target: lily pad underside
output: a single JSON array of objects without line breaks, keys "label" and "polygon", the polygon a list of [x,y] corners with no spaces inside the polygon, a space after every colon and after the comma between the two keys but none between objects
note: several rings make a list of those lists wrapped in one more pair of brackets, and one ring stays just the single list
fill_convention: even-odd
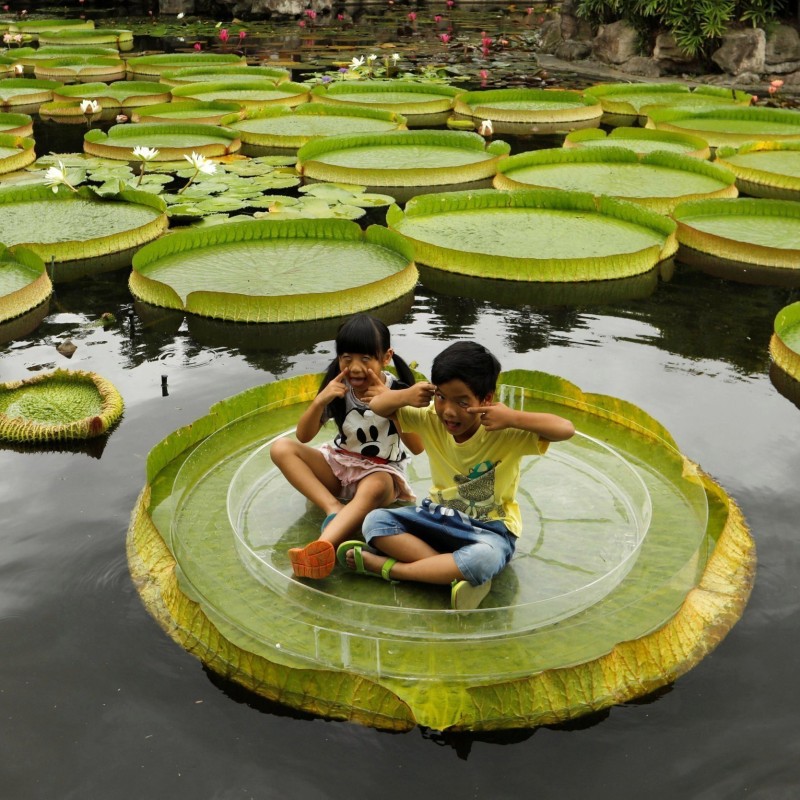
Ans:
[{"label": "lily pad underside", "polygon": [[307,102],[309,95],[309,89],[306,85],[290,82],[285,82],[278,84],[266,79],[247,81],[205,82],[173,87],[171,91],[172,98],[179,99],[189,98],[208,102],[212,101],[235,102],[244,107],[276,105],[296,106]]},{"label": "lily pad underside", "polygon": [[610,280],[649,272],[657,264],[673,256],[677,248],[674,223],[667,218],[638,206],[604,197],[597,198],[585,193],[537,190],[508,192],[476,191],[419,196],[407,203],[403,213],[396,205],[387,213],[387,225],[411,241],[417,262],[437,269],[479,277],[518,281],[564,282]]},{"label": "lily pad underside", "polygon": [[677,235],[680,245],[678,256],[681,260],[717,275],[749,283],[800,286],[800,204],[788,201],[761,199],[740,198],[735,200],[716,200],[689,202],[676,207],[673,215],[678,225]]},{"label": "lily pad underside", "polygon": [[668,215],[679,202],[695,199],[738,196],[734,175],[726,169],[695,158],[671,153],[655,152],[639,157],[631,150],[610,147],[604,148],[551,149],[522,153],[508,158],[499,165],[494,184],[496,189],[547,188],[582,191],[631,201]]},{"label": "lily pad underside", "polygon": [[159,103],[132,110],[131,118],[134,123],[174,123],[197,124],[220,125],[225,118],[238,118],[238,112],[242,111],[238,103],[212,101],[206,102],[190,99],[181,101]]},{"label": "lily pad underside", "polygon": [[383,305],[413,290],[418,276],[407,243],[381,226],[372,226],[363,234],[358,224],[344,220],[308,220],[302,219],[235,223],[173,234],[139,251],[134,258],[129,286],[135,297],[150,304],[215,318],[241,322],[286,322],[343,316]]},{"label": "lily pad underside", "polygon": [[737,150],[733,148],[721,148],[717,150],[715,161],[735,174],[737,186],[742,193],[756,197],[800,201],[800,141],[797,142],[757,142],[744,145]]},{"label": "lily pad underside", "polygon": [[169,88],[157,83],[145,81],[118,81],[110,84],[100,82],[66,86],[55,91],[53,96],[56,101],[68,101],[76,99],[92,99],[98,101],[103,108],[126,108],[166,102],[170,100]]},{"label": "lily pad underside", "polygon": [[31,444],[89,438],[100,436],[119,420],[123,411],[123,401],[113,384],[95,373],[75,370],[57,370],[24,380],[0,384],[0,439],[14,442]]},{"label": "lily pad underside", "polygon": [[636,127],[618,127],[612,129],[608,134],[602,130],[594,128],[574,131],[566,135],[563,147],[568,148],[592,148],[623,147],[631,150],[639,155],[644,155],[658,150],[705,159],[710,158],[710,149],[706,141],[699,137],[666,131],[660,131]]},{"label": "lily pad underside", "polygon": [[593,98],[585,98],[580,92],[537,89],[498,89],[463,93],[457,96],[453,107],[456,113],[478,119],[488,119],[494,122],[542,124],[553,124],[590,123],[595,125],[599,124],[602,113],[601,105]]},{"label": "lily pad underside", "polygon": [[51,277],[54,282],[70,280],[89,274],[116,269],[130,263],[131,254],[142,245],[160,236],[168,226],[164,201],[150,193],[128,190],[112,196],[100,197],[86,187],[74,193],[62,187],[55,195],[47,186],[27,186],[0,190],[0,241],[9,246],[20,244],[33,251],[48,265],[53,265]]},{"label": "lily pad underside", "polygon": [[796,382],[800,381],[800,302],[796,302],[783,308],[775,318],[774,329],[769,348],[772,361]]},{"label": "lily pad underside", "polygon": [[23,169],[34,162],[36,158],[33,139],[0,133],[0,174],[13,172]]},{"label": "lily pad underside", "polygon": [[[291,656],[295,609],[270,592],[271,603],[264,602],[266,590],[239,560],[224,507],[224,496],[236,470],[259,443],[290,426],[316,392],[319,376],[303,376],[262,386],[215,405],[209,415],[171,435],[149,453],[147,483],[134,511],[128,538],[129,567],[146,606],[172,637],[215,671],[272,700],[309,713],[402,731],[419,724],[439,730],[489,730],[526,727],[559,722],[630,700],[674,681],[715,647],[740,616],[750,592],[755,564],[754,544],[736,505],[719,486],[673,449],[668,433],[640,410],[614,398],[586,394],[559,378],[519,371],[501,378],[523,390],[527,399],[554,410],[553,395],[561,396],[558,408],[590,433],[604,431],[634,460],[646,453],[677,482],[705,496],[709,512],[700,531],[701,557],[666,593],[656,589],[647,565],[655,566],[660,548],[641,554],[628,578],[613,593],[566,624],[545,626],[522,635],[496,636],[478,642],[470,635],[479,617],[464,616],[459,638],[410,648],[407,658],[417,661],[418,680],[397,680],[386,674],[365,675],[346,667],[337,669]],[[195,559],[201,539],[212,546],[214,570],[236,579],[220,600],[229,607],[221,614],[208,601]],[[218,511],[196,518],[197,537],[176,556],[170,533],[171,509],[179,507],[187,513],[198,504]],[[682,530],[668,514],[657,522],[654,509],[655,536],[666,543],[661,558],[680,546]],[[524,664],[530,672],[520,677],[497,679],[493,665]],[[466,661],[475,673],[483,666],[483,677],[440,678]],[[391,587],[361,580],[361,591],[396,592],[399,599],[405,586]],[[322,652],[339,632],[321,627],[318,642]],[[230,616],[234,604],[247,623],[240,627]],[[471,653],[477,648],[487,650],[481,662]],[[261,637],[286,646],[266,646]],[[228,424],[225,436],[211,436]],[[214,475],[208,482],[196,470]],[[298,585],[297,592],[315,591]]]},{"label": "lily pad underside", "polygon": [[396,112],[405,116],[429,115],[447,112],[451,110],[459,90],[446,85],[393,81],[371,81],[367,80],[354,83],[333,84],[315,87],[312,91],[312,101],[333,104],[361,105]]},{"label": "lily pad underside", "polygon": [[496,173],[498,165],[511,149],[505,142],[495,141],[488,145],[480,135],[474,133],[451,131],[397,131],[393,133],[348,135],[329,137],[310,142],[298,150],[297,170],[307,177],[322,181],[361,184],[369,186],[432,186],[458,184],[487,179]]},{"label": "lily pad underside", "polygon": [[23,315],[44,303],[52,294],[52,284],[47,274],[44,262],[33,252],[23,247],[7,248],[0,243],[0,324]]},{"label": "lily pad underside", "polygon": [[17,136],[28,137],[32,137],[33,133],[33,125],[31,116],[26,114],[4,113],[0,113],[0,133]]}]

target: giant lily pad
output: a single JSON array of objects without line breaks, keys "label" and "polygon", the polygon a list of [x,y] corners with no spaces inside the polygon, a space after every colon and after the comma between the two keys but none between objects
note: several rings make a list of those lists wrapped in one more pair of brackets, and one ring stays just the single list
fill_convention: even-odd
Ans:
[{"label": "giant lily pad", "polygon": [[8,248],[0,243],[0,323],[4,323],[28,312],[46,301],[52,292],[52,284],[48,276],[42,259],[32,251],[22,247]]},{"label": "giant lily pad", "polygon": [[800,112],[794,110],[757,107],[749,108],[721,109],[697,111],[663,108],[652,109],[648,115],[647,128],[687,133],[702,137],[713,147],[736,146],[753,141],[769,141],[800,140]]},{"label": "giant lily pad", "polygon": [[77,30],[72,26],[61,30],[51,31],[39,31],[38,40],[41,45],[54,45],[67,46],[72,45],[82,47],[94,45],[106,45],[114,46],[121,51],[129,51],[133,49],[133,32],[129,30],[117,29],[105,29]]},{"label": "giant lily pad", "polygon": [[203,82],[230,82],[266,79],[278,84],[291,80],[291,72],[282,68],[262,66],[235,65],[214,65],[187,67],[166,72],[161,75],[161,81],[167,85],[174,86]]},{"label": "giant lily pad", "polygon": [[46,18],[44,19],[12,20],[8,24],[8,30],[11,32],[19,32],[29,34],[38,34],[44,32],[55,32],[61,30],[70,30],[74,31],[83,30],[92,30],[95,28],[94,21],[90,19],[60,19]]},{"label": "giant lily pad", "polygon": [[677,235],[680,245],[678,258],[711,274],[747,283],[800,286],[800,203],[777,200],[740,198],[735,200],[714,200],[689,202],[679,205],[672,214],[678,225]]},{"label": "giant lily pad", "polygon": [[237,152],[241,144],[236,133],[229,129],[213,125],[166,123],[141,123],[136,125],[114,125],[106,133],[98,129],[88,131],[84,137],[84,151],[90,154],[114,159],[133,160],[132,149],[138,145],[160,150],[154,161],[172,161],[194,152],[209,157],[221,157]]},{"label": "giant lily pad", "polygon": [[183,310],[199,315],[244,322],[281,322],[343,316],[382,305],[412,290],[418,277],[408,246],[401,238],[379,226],[371,226],[364,235],[357,224],[343,220],[288,220],[233,223],[173,234],[141,250],[135,258],[129,287],[134,296],[152,305]]},{"label": "giant lily pad", "polygon": [[66,86],[55,91],[53,95],[56,101],[67,101],[75,99],[94,99],[104,108],[127,108],[162,103],[169,101],[170,95],[167,87],[155,82],[126,81],[118,81],[111,84],[107,84],[100,82]]},{"label": "giant lily pad", "polygon": [[34,67],[34,73],[37,78],[55,80],[65,83],[109,82],[125,79],[126,71],[125,63],[122,59],[99,56],[79,58],[64,57],[37,61]]},{"label": "giant lily pad", "polygon": [[246,153],[259,154],[262,149],[298,149],[310,141],[333,135],[387,132],[405,128],[405,118],[395,113],[376,109],[327,105],[319,103],[308,103],[293,109],[281,106],[247,110],[241,119],[231,118],[224,122],[239,133]]},{"label": "giant lily pad", "polygon": [[183,68],[203,66],[238,65],[246,66],[247,62],[245,57],[232,54],[225,54],[203,53],[198,52],[193,54],[162,54],[134,57],[126,59],[129,75],[136,79],[158,78],[164,73]]},{"label": "giant lily pad", "polygon": [[33,134],[33,129],[32,118],[28,114],[0,113],[0,133],[11,135],[26,137],[31,137]]},{"label": "giant lily pad", "polygon": [[679,106],[684,109],[702,109],[726,106],[749,106],[753,98],[746,92],[719,87],[701,86],[692,89],[685,84],[673,83],[629,84],[615,83],[613,84],[598,84],[585,90],[584,94],[599,101],[604,113],[602,122],[612,125],[631,125],[642,119],[642,108],[657,106]]},{"label": "giant lily pad", "polygon": [[189,98],[204,101],[216,101],[235,102],[242,106],[257,106],[280,105],[295,106],[307,102],[310,89],[302,84],[287,82],[278,84],[266,79],[248,81],[208,82],[191,84],[174,87],[171,91],[173,98],[180,99]]},{"label": "giant lily pad", "polygon": [[316,180],[360,184],[376,187],[426,187],[462,184],[485,180],[493,176],[511,148],[504,142],[497,140],[488,145],[482,137],[474,133],[450,131],[427,131],[401,131],[379,134],[341,135],[309,142],[298,151],[297,169],[305,176]]},{"label": "giant lily pad", "polygon": [[0,133],[0,175],[22,169],[31,164],[37,159],[34,149],[34,141],[29,138]]},{"label": "giant lily pad", "polygon": [[217,125],[221,123],[223,119],[231,119],[238,118],[241,107],[238,103],[214,102],[205,102],[188,99],[189,100],[161,103],[133,110],[131,118],[134,123],[145,123],[149,122],[170,123],[202,124]]},{"label": "giant lily pad", "polygon": [[86,187],[73,192],[63,188],[56,193],[46,186],[26,186],[0,189],[0,240],[8,245],[22,244],[36,253],[51,267],[51,277],[55,282],[71,280],[88,274],[116,269],[129,264],[133,252],[143,244],[159,236],[167,227],[165,204],[161,199],[145,192],[124,191],[115,196],[100,197]]},{"label": "giant lily pad", "polygon": [[316,86],[312,91],[312,99],[316,102],[335,104],[360,105],[395,112],[404,116],[409,120],[409,124],[417,125],[420,118],[428,118],[451,112],[455,97],[462,91],[453,87],[441,84],[418,82],[363,80],[365,81],[334,83]]},{"label": "giant lily pad", "polygon": [[772,360],[779,368],[796,382],[800,382],[800,302],[795,302],[783,308],[777,315],[774,322],[774,331],[770,341],[769,349]]},{"label": "giant lily pad", "polygon": [[632,150],[639,156],[658,150],[706,159],[710,158],[710,149],[706,141],[699,137],[685,134],[632,127],[616,127],[609,133],[599,129],[587,129],[570,132],[565,138],[564,147],[594,148],[621,147]]},{"label": "giant lily pad", "polygon": [[800,200],[800,141],[795,142],[758,142],[744,145],[737,149],[724,147],[717,150],[715,161],[735,173],[737,186],[742,193],[757,197],[791,200]]},{"label": "giant lily pad", "polygon": [[58,81],[42,80],[32,80],[24,78],[8,78],[0,80],[0,105],[5,107],[22,106],[36,106],[53,99],[53,90],[61,88],[62,84]]},{"label": "giant lily pad", "polygon": [[[398,730],[421,724],[437,730],[525,727],[562,721],[639,696],[671,682],[709,653],[741,615],[752,585],[755,547],[738,509],[725,492],[679,452],[667,431],[641,410],[617,398],[587,394],[555,376],[519,371],[504,375],[503,399],[515,407],[552,411],[574,419],[582,435],[525,466],[520,495],[526,527],[514,562],[494,582],[491,607],[464,613],[442,610],[444,593],[435,587],[393,586],[339,572],[312,587],[288,578],[278,555],[314,534],[319,522],[301,497],[276,478],[268,460],[267,443],[291,427],[317,390],[319,376],[303,376],[258,387],[214,406],[209,414],[163,440],[148,456],[147,485],[137,502],[128,535],[129,566],[146,606],[172,636],[211,668],[270,699],[307,712]],[[548,583],[571,571],[585,575],[604,567],[575,546],[576,538],[597,533],[598,506],[618,517],[626,507],[609,501],[621,487],[613,480],[586,480],[611,462],[634,473],[650,502],[646,535],[622,579],[585,609],[558,623],[546,617],[561,602],[554,596],[537,596],[544,586],[518,579],[531,568]],[[424,457],[419,459],[418,490],[426,491]],[[593,435],[613,444],[614,450],[602,449]],[[629,506],[625,529],[639,512]],[[262,534],[253,526],[257,513]]]},{"label": "giant lily pad", "polygon": [[0,384],[0,439],[31,444],[89,438],[104,434],[122,416],[123,400],[113,384],[95,373],[75,370],[56,370],[27,379]]},{"label": "giant lily pad", "polygon": [[387,214],[387,225],[413,243],[415,260],[437,269],[479,277],[523,281],[564,282],[605,280],[632,276],[650,271],[658,263],[671,257],[677,249],[674,222],[641,207],[604,197],[595,198],[585,193],[546,191],[499,192],[485,190],[417,196],[406,204],[405,211],[393,206]]},{"label": "giant lily pad", "polygon": [[726,169],[695,158],[656,151],[640,158],[630,150],[621,148],[589,149],[566,149],[562,148],[527,152],[512,156],[500,163],[494,185],[500,189],[515,189],[531,187],[586,191],[596,195],[606,195],[635,202],[663,213],[669,213],[675,205],[686,200],[713,197],[736,197],[735,176]]},{"label": "giant lily pad", "polygon": [[595,98],[586,99],[580,92],[537,89],[497,89],[462,93],[455,99],[454,112],[479,120],[488,119],[495,123],[527,124],[527,130],[542,133],[571,130],[599,125],[603,110]]}]

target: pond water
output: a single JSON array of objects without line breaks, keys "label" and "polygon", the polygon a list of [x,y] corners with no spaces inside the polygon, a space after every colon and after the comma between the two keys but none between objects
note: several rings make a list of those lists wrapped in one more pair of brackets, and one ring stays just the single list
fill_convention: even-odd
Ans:
[{"label": "pond water", "polygon": [[[497,353],[504,368],[538,369],[561,375],[585,390],[615,395],[637,404],[664,424],[686,454],[719,480],[741,506],[757,543],[760,569],[746,613],[718,649],[673,685],[647,698],[560,726],[496,734],[446,735],[419,729],[401,735],[307,717],[259,699],[205,671],[199,662],[164,635],[143,607],[127,573],[125,538],[130,511],[145,480],[145,459],[150,448],[173,430],[197,418],[220,398],[280,377],[321,370],[332,355],[332,333],[313,326],[267,330],[201,323],[175,315],[151,321],[135,312],[124,272],[58,287],[47,318],[35,332],[0,347],[0,382],[57,367],[94,370],[114,382],[126,401],[124,420],[100,451],[52,452],[0,451],[0,716],[2,724],[0,779],[4,799],[70,798],[325,798],[380,797],[592,798],[795,799],[800,785],[800,740],[795,727],[800,709],[795,672],[799,653],[800,409],[772,385],[767,348],[775,313],[798,298],[798,290],[739,285],[681,267],[647,297],[607,304],[599,294],[589,293],[581,306],[543,306],[534,289],[507,299],[472,290],[475,299],[418,285],[412,305],[391,328],[395,349],[428,373],[432,357],[453,339],[475,338]],[[79,346],[70,361],[54,349],[67,337]],[[97,322],[104,312],[114,313],[118,323],[105,329]]]}]

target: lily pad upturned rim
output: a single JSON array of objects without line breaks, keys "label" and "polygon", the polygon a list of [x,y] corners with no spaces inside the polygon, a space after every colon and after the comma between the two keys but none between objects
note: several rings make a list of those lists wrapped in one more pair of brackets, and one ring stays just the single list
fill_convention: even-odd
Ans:
[{"label": "lily pad upturned rim", "polygon": [[28,419],[13,418],[0,411],[0,439],[15,442],[37,443],[92,438],[106,433],[120,418],[124,409],[123,399],[116,388],[111,382],[97,374],[89,371],[58,369],[49,373],[44,373],[24,380],[10,381],[0,385],[0,393],[22,390],[28,387],[37,387],[49,383],[89,383],[97,390],[101,403],[101,409],[99,414],[62,424],[47,424]]},{"label": "lily pad upturned rim", "polygon": [[53,80],[18,78],[5,78],[0,80],[0,97],[4,88],[31,90],[11,95],[3,101],[3,105],[11,107],[18,105],[23,106],[40,104],[51,100],[55,91],[63,87],[61,82]]},{"label": "lily pad upturned rim", "polygon": [[788,329],[800,329],[800,300],[782,308],[775,317],[773,332],[770,342],[769,349],[771,358],[777,366],[796,381],[800,382],[800,351],[794,347],[789,346],[783,338]]},{"label": "lily pad upturned rim", "polygon": [[[453,112],[477,119],[488,119],[494,122],[527,123],[559,123],[582,122],[595,119],[599,122],[603,112],[599,102],[594,98],[587,98],[581,92],[559,89],[512,88],[508,89],[480,90],[461,93],[455,98]],[[557,109],[509,109],[493,107],[491,102],[510,101],[517,100],[548,101],[568,103],[569,107]]]},{"label": "lily pad upturned rim", "polygon": [[124,60],[101,56],[78,59],[73,59],[67,56],[38,61],[34,66],[34,73],[36,77],[63,81],[67,79],[76,80],[87,78],[87,82],[96,82],[98,79],[107,82],[121,79],[125,75],[126,69]]},{"label": "lily pad upturned rim", "polygon": [[[278,105],[283,104],[291,106],[299,105],[308,101],[310,89],[306,85],[289,81],[278,83],[265,79],[259,80],[231,82],[208,82],[188,84],[170,88],[170,93],[173,98],[190,98],[202,100],[204,95],[219,94],[224,95],[215,99],[230,102],[234,102],[244,107]],[[233,96],[225,97],[225,92],[237,92],[244,90],[261,90],[267,92],[278,91],[282,96],[268,99],[244,98]]]},{"label": "lily pad upturned rim", "polygon": [[256,79],[262,78],[272,80],[276,83],[281,83],[291,81],[291,71],[286,69],[261,65],[256,66],[237,64],[223,64],[219,65],[210,64],[202,66],[183,67],[172,71],[167,71],[161,74],[161,81],[170,86],[177,86],[199,82],[191,79],[199,75],[217,75],[220,81],[224,81],[226,75],[249,75]]},{"label": "lily pad upturned rim", "polygon": [[358,94],[386,93],[387,97],[393,92],[434,95],[439,95],[442,99],[421,99],[417,102],[408,101],[398,102],[390,101],[377,103],[371,102],[362,104],[371,107],[394,111],[406,116],[425,115],[451,111],[456,98],[463,90],[448,85],[422,82],[409,82],[389,80],[365,80],[356,82],[331,83],[314,87],[311,91],[312,101],[342,105],[357,105]]},{"label": "lily pad upturned rim", "polygon": [[23,169],[36,161],[35,144],[32,138],[3,133],[0,133],[0,146],[12,148],[18,150],[15,154],[0,158],[0,175],[16,171]]},{"label": "lily pad upturned rim", "polygon": [[49,19],[10,20],[8,24],[8,30],[12,32],[37,33],[42,30],[47,31],[57,30],[62,28],[69,29],[84,29],[91,30],[95,28],[94,20],[74,18],[56,19]]},{"label": "lily pad upturned rim", "polygon": [[47,273],[44,262],[34,251],[22,246],[15,246],[8,248],[0,243],[0,261],[13,261],[23,265],[38,275],[30,284],[5,295],[0,295],[0,323],[4,323],[21,316],[40,305],[49,298],[52,293],[52,283]]},{"label": "lily pad upturned rim", "polygon": [[169,88],[156,82],[144,81],[115,81],[110,83],[98,82],[92,82],[65,86],[53,92],[53,99],[57,101],[69,101],[75,99],[95,99],[103,108],[126,108],[166,102],[170,97]]},{"label": "lily pad upturned rim", "polygon": [[33,120],[30,115],[10,112],[0,112],[0,123],[5,124],[9,124],[16,127],[7,128],[2,130],[2,133],[19,136],[30,137],[33,135]]},{"label": "lily pad upturned rim", "polygon": [[609,133],[601,129],[595,128],[572,131],[566,135],[563,145],[566,148],[581,147],[588,142],[601,140],[608,141],[633,141],[638,140],[670,143],[684,145],[687,149],[683,155],[704,159],[710,158],[711,153],[708,143],[699,136],[683,133],[650,129],[638,127],[620,127],[613,128]]},{"label": "lily pad upturned rim", "polygon": [[[316,139],[302,146],[298,151],[296,168],[299,173],[317,180],[381,187],[424,186],[447,185],[477,181],[492,177],[510,151],[510,145],[500,139],[489,143],[477,133],[458,131],[418,130],[400,130],[378,134],[346,134]],[[454,148],[489,154],[489,158],[460,166],[389,168],[384,170],[334,165],[318,159],[330,153],[357,147],[425,146]]]},{"label": "lily pad upturned rim", "polygon": [[388,210],[386,220],[391,231],[404,219],[445,213],[489,209],[525,208],[574,212],[581,215],[598,214],[645,227],[665,237],[662,247],[653,246],[621,256],[597,256],[590,258],[549,258],[488,255],[459,249],[458,243],[451,247],[428,243],[403,233],[413,244],[415,259],[422,264],[448,272],[492,279],[554,283],[597,281],[628,277],[647,272],[677,253],[676,224],[669,218],[638,205],[604,196],[599,197],[586,193],[557,190],[520,190],[508,192],[487,189],[472,191],[422,195],[412,198],[402,211],[396,204]]},{"label": "lily pad upturned rim", "polygon": [[739,164],[731,160],[732,156],[754,153],[763,153],[787,151],[800,151],[800,140],[796,141],[772,141],[747,143],[737,148],[727,146],[718,148],[715,154],[715,160],[736,175],[737,185],[742,192],[753,196],[773,199],[800,200],[800,176],[792,175],[748,165]]},{"label": "lily pad upturned rim", "polygon": [[737,197],[738,192],[735,185],[735,176],[729,170],[700,159],[663,151],[657,151],[641,156],[626,148],[556,148],[526,152],[511,156],[500,163],[494,182],[495,188],[504,190],[525,188],[534,185],[516,180],[508,174],[517,169],[542,165],[596,163],[640,164],[693,173],[714,179],[719,183],[721,188],[711,193],[653,197],[643,196],[617,196],[617,198],[642,205],[664,214],[669,214],[678,203],[696,199]]},{"label": "lily pad upturned rim", "polygon": [[752,99],[750,94],[741,90],[733,90],[725,87],[703,86],[690,87],[681,83],[610,83],[594,85],[583,90],[584,94],[597,98],[606,114],[638,118],[641,110],[626,100],[626,96],[644,93],[683,94],[687,96],[703,96],[711,98],[729,99],[734,104],[749,105]]},{"label": "lily pad upturned rim", "polygon": [[677,235],[681,248],[709,256],[721,262],[726,261],[734,265],[744,265],[756,277],[760,270],[777,269],[800,279],[800,241],[797,248],[777,248],[737,240],[700,230],[690,225],[694,216],[706,216],[710,214],[752,217],[775,216],[800,220],[800,202],[754,198],[737,198],[733,199],[714,199],[691,201],[679,204],[671,214],[678,226]]},{"label": "lily pad upturned rim", "polygon": [[[5,203],[37,201],[68,202],[79,199],[101,204],[124,202],[145,206],[157,212],[150,221],[139,227],[115,234],[79,241],[33,242],[22,242],[15,246],[22,246],[35,252],[47,263],[51,257],[68,271],[71,262],[83,262],[128,250],[151,241],[165,231],[168,225],[165,201],[152,193],[127,189],[113,196],[99,196],[88,187],[79,187],[76,192],[61,189],[55,194],[50,187],[42,185],[26,185],[0,188],[0,211]],[[124,247],[119,247],[122,240]]]},{"label": "lily pad upturned rim", "polygon": [[232,64],[247,65],[246,57],[233,54],[200,53],[192,54],[156,54],[126,58],[128,72],[132,74],[151,75],[158,76],[165,72],[173,71],[182,67],[218,64]]},{"label": "lily pad upturned rim", "polygon": [[351,107],[311,102],[291,108],[285,105],[261,107],[251,107],[238,114],[233,114],[222,119],[221,124],[228,125],[238,132],[243,143],[267,147],[280,147],[288,149],[298,149],[310,141],[322,138],[322,136],[275,134],[249,131],[241,128],[237,123],[255,119],[265,119],[292,116],[310,116],[360,118],[382,120],[396,124],[395,130],[405,130],[406,118],[396,112],[355,106]]},{"label": "lily pad upturned rim", "polygon": [[[175,232],[140,249],[134,257],[129,282],[130,291],[136,298],[152,305],[186,311],[193,314],[238,322],[268,323],[313,320],[328,317],[343,317],[385,304],[411,291],[417,283],[418,275],[411,248],[402,237],[382,226],[372,225],[364,232],[356,222],[337,219],[292,219],[288,220],[258,220],[230,223]],[[148,266],[164,257],[208,246],[262,239],[267,240],[338,241],[363,242],[394,251],[407,260],[406,267],[393,275],[371,283],[352,288],[347,291],[307,292],[289,295],[249,295],[220,291],[195,291],[188,294],[184,303],[172,286],[143,274]]]},{"label": "lily pad upturned rim", "polygon": [[84,136],[84,151],[89,154],[112,159],[134,161],[138,160],[132,155],[133,145],[126,143],[126,139],[141,139],[149,134],[156,135],[175,134],[189,137],[193,136],[215,138],[218,142],[197,143],[178,146],[160,146],[158,155],[152,161],[170,161],[179,160],[193,152],[210,158],[221,157],[237,152],[242,145],[237,131],[217,125],[194,123],[168,122],[163,123],[153,122],[152,123],[122,124],[112,126],[105,132],[96,128],[88,131]]},{"label": "lily pad upturned rim", "polygon": [[[264,408],[278,408],[316,386],[313,376],[300,376],[255,388],[212,406],[209,414],[173,433],[153,448],[148,456],[147,482],[136,503],[127,537],[128,564],[144,605],[169,635],[210,668],[264,697],[315,715],[352,721],[389,730],[408,730],[419,724],[442,730],[492,730],[530,727],[561,722],[633,699],[671,682],[692,668],[722,640],[742,614],[752,587],[755,564],[755,544],[736,504],[713,479],[697,471],[705,492],[717,508],[708,537],[713,549],[699,580],[670,621],[639,638],[617,643],[608,653],[579,664],[535,673],[506,683],[485,683],[468,686],[448,703],[438,703],[412,695],[413,688],[382,679],[296,664],[279,658],[268,660],[228,640],[204,608],[181,591],[176,561],[151,515],[151,491],[160,473],[222,427]],[[585,394],[569,400],[618,410],[626,403],[615,398]],[[432,692],[449,692],[433,678],[425,687]],[[648,437],[653,433],[643,426],[636,433]]]},{"label": "lily pad upturned rim", "polygon": [[[163,122],[186,124],[201,124],[226,125],[225,120],[238,119],[243,111],[242,105],[233,102],[215,101],[202,101],[188,98],[184,100],[154,104],[133,109],[131,118],[134,123]],[[198,116],[194,118],[175,118],[168,116],[159,116],[164,112],[175,111],[180,110],[196,110]]]}]

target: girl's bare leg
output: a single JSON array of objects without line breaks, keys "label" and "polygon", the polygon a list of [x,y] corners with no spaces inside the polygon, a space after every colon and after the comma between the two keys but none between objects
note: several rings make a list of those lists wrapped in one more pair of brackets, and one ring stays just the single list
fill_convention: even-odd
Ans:
[{"label": "girl's bare leg", "polygon": [[394,482],[391,474],[387,472],[374,472],[361,479],[357,485],[354,497],[336,513],[335,517],[329,522],[320,536],[320,540],[329,542],[335,546],[350,537],[360,532],[365,517],[370,511],[390,505],[395,500],[395,493]]},{"label": "girl's bare leg", "polygon": [[284,438],[276,440],[269,451],[273,462],[281,471],[292,486],[327,514],[337,513],[344,507],[337,496],[341,487],[322,454],[317,449],[291,439]]}]

